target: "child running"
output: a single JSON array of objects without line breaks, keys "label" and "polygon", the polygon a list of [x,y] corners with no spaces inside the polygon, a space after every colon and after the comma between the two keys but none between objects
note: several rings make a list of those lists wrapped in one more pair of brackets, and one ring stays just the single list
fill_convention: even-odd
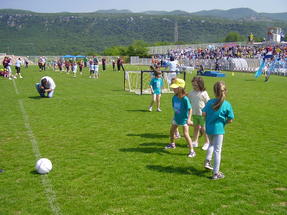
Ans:
[{"label": "child running", "polygon": [[201,130],[201,134],[205,137],[205,143],[202,148],[203,150],[207,150],[208,146],[209,146],[209,142],[207,134],[205,133],[205,129],[204,120],[202,116],[202,109],[206,104],[210,98],[209,97],[207,92],[204,86],[204,80],[199,76],[197,76],[193,78],[191,83],[192,83],[193,90],[189,93],[188,97],[190,100],[192,107],[192,113],[194,129],[192,141],[193,141],[193,147],[198,147],[198,144],[199,134]]},{"label": "child running", "polygon": [[162,75],[161,70],[160,72],[158,67],[156,72],[155,70],[155,76],[150,82],[150,86],[152,95],[152,99],[151,103],[149,107],[149,110],[151,113],[153,105],[156,101],[157,108],[157,111],[160,112],[161,112],[160,105],[161,92],[163,85]]},{"label": "child running", "polygon": [[172,84],[170,86],[173,90],[175,95],[173,96],[172,100],[172,104],[174,111],[174,116],[170,130],[170,144],[165,147],[167,149],[172,149],[176,148],[175,141],[175,134],[177,130],[178,126],[183,126],[183,133],[186,140],[189,145],[190,151],[188,155],[191,158],[196,156],[195,152],[193,148],[192,141],[189,135],[189,125],[192,125],[191,118],[192,111],[190,102],[186,94],[184,89],[185,85],[185,81],[177,78],[178,79],[173,80]]},{"label": "child running", "polygon": [[[225,132],[224,128],[225,124],[233,122],[234,117],[234,113],[231,104],[227,101],[225,101],[227,90],[223,81],[215,82],[214,89],[214,93],[216,98],[209,100],[204,108],[203,107],[202,113],[205,117],[206,123],[206,132],[208,135],[210,143],[207,152],[206,159],[203,166],[207,169],[213,170],[213,175],[212,179],[214,180],[224,178],[224,174],[219,171],[221,159],[221,152],[223,141],[223,137]],[[214,154],[214,164],[213,169],[210,163],[211,159]]]}]

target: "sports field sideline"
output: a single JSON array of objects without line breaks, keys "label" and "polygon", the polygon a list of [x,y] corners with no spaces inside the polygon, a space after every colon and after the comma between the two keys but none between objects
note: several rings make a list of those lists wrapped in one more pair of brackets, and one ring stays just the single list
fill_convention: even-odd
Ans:
[{"label": "sports field sideline", "polygon": [[[88,71],[84,71],[84,75],[74,78],[68,74],[53,71],[39,72],[35,66],[23,70],[24,79],[7,80],[0,77],[0,105],[2,112],[0,123],[0,168],[5,170],[0,175],[0,214],[139,214],[286,214],[287,200],[286,150],[287,146],[287,93],[286,77],[273,76],[265,83],[263,77],[254,78],[254,74],[236,73],[233,77],[230,72],[225,72],[226,78],[203,77],[209,96],[213,98],[212,85],[219,80],[224,80],[228,90],[227,100],[231,102],[235,113],[235,122],[227,126],[223,149],[221,168],[227,177],[219,181],[210,180],[211,173],[203,168],[205,153],[200,147],[195,149],[197,154],[196,158],[187,158],[188,149],[183,138],[177,141],[177,149],[168,151],[163,148],[169,142],[169,129],[172,116],[171,99],[173,94],[163,94],[161,101],[162,112],[147,112],[150,101],[150,95],[140,96],[123,91],[123,72],[101,72],[98,80],[88,78]],[[45,75],[52,76],[57,85],[53,99],[39,98],[34,85]],[[33,168],[38,157],[47,157],[53,162],[53,170],[47,175],[38,175]],[[190,80],[194,74],[188,74],[187,79],[187,93],[191,90]],[[128,65],[127,70],[139,69]]]}]

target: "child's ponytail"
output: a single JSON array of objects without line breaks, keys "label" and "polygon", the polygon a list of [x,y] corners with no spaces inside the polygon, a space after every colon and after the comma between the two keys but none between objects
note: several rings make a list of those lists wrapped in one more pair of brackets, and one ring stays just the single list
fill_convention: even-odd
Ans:
[{"label": "child's ponytail", "polygon": [[216,82],[214,86],[214,93],[217,99],[218,97],[218,100],[213,104],[212,108],[216,111],[218,110],[224,101],[226,96],[227,88],[226,90],[225,83],[222,81],[218,81],[220,82]]}]

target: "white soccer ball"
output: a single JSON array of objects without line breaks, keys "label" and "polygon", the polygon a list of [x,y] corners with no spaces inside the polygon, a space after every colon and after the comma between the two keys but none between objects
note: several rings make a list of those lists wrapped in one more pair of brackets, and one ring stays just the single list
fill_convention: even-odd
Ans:
[{"label": "white soccer ball", "polygon": [[52,169],[52,164],[50,160],[46,158],[43,158],[39,159],[36,163],[35,167],[36,171],[40,174],[45,174],[49,173]]}]

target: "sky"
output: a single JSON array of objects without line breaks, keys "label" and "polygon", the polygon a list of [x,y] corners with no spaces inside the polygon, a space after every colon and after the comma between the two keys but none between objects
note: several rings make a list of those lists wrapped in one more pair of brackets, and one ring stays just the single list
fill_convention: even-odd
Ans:
[{"label": "sky", "polygon": [[166,11],[181,10],[189,12],[196,12],[202,10],[222,9],[223,10],[245,7],[255,10],[257,12],[278,13],[283,12],[287,12],[287,0],[139,0],[141,1],[133,0],[80,0],[78,1],[68,0],[0,0],[0,9],[19,9],[28,10],[36,12],[54,13],[55,12],[94,12],[98,10],[119,9],[127,9],[133,12],[141,12],[149,10],[161,10]]}]

